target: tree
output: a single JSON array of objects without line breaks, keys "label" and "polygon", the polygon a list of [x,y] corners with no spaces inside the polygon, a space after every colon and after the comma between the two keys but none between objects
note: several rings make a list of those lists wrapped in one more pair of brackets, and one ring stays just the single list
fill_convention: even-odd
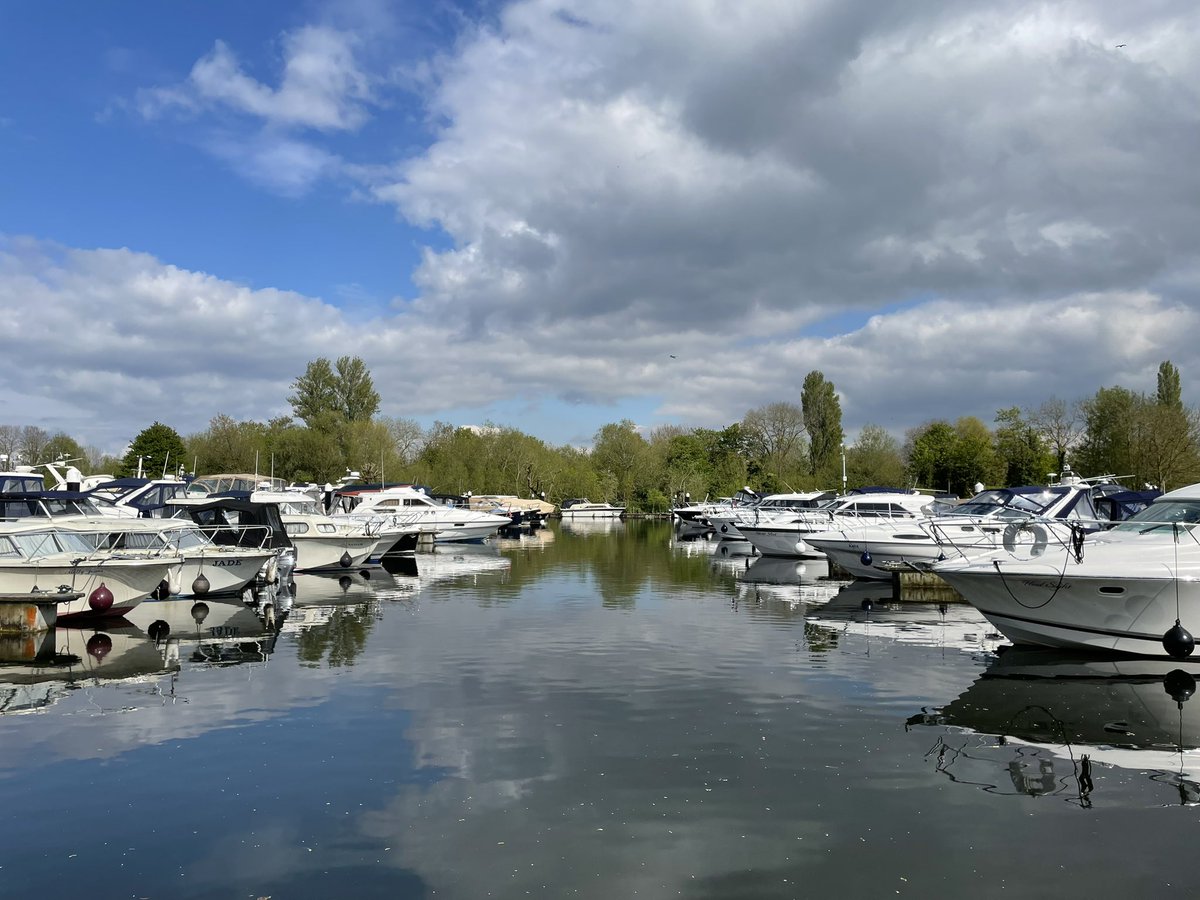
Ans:
[{"label": "tree", "polygon": [[142,471],[149,477],[159,477],[163,471],[172,472],[183,462],[185,451],[183,440],[175,430],[157,421],[137,435],[132,442],[122,462],[120,474],[127,476],[138,474],[140,461]]},{"label": "tree", "polygon": [[337,388],[335,382],[336,378],[329,360],[325,358],[318,358],[308,364],[303,375],[296,378],[292,385],[294,393],[287,399],[292,406],[294,415],[311,428],[319,428],[330,425],[328,417],[334,414],[338,406]]},{"label": "tree", "polygon": [[905,482],[904,462],[898,441],[881,426],[870,424],[864,426],[853,446],[848,449],[846,454],[847,472],[847,486],[860,487],[869,485],[900,486]]},{"label": "tree", "polygon": [[648,444],[637,431],[633,421],[623,420],[619,423],[609,423],[602,427],[595,435],[591,458],[598,474],[611,480],[619,498],[628,503],[648,449]]},{"label": "tree", "polygon": [[212,418],[206,431],[188,437],[184,465],[195,463],[204,473],[233,472],[250,472],[258,465],[260,471],[269,471],[270,461],[267,449],[266,427],[260,423],[252,421],[238,422],[223,413]]},{"label": "tree", "polygon": [[740,424],[757,452],[763,471],[763,486],[766,491],[785,484],[792,469],[799,461],[802,452],[805,429],[805,419],[803,411],[793,403],[777,402],[749,411]]},{"label": "tree", "polygon": [[949,487],[952,458],[957,437],[953,425],[943,420],[934,420],[911,430],[906,434],[905,453],[908,474],[913,483],[930,487]]},{"label": "tree", "polygon": [[1181,380],[1179,370],[1168,360],[1161,363],[1158,371],[1156,401],[1161,406],[1181,410],[1183,406],[1181,395]]},{"label": "tree", "polygon": [[1017,406],[997,411],[996,417],[995,451],[1003,467],[1003,481],[1006,486],[1040,484],[1044,482],[1054,463],[1054,459],[1039,430],[1033,423],[1023,418]]},{"label": "tree", "polygon": [[969,497],[975,493],[975,485],[995,483],[1003,477],[1004,464],[994,450],[994,436],[984,423],[976,417],[966,416],[957,420],[954,427],[956,439],[952,448],[948,478],[950,492]]},{"label": "tree", "polygon": [[25,463],[35,465],[45,462],[45,449],[51,437],[47,431],[37,426],[27,425],[21,428],[19,450]]},{"label": "tree", "polygon": [[332,365],[327,358],[319,358],[309,363],[303,375],[296,378],[292,385],[293,393],[288,399],[292,406],[294,415],[310,427],[325,430],[334,430],[344,423],[370,420],[379,407],[380,397],[374,388],[370,374],[360,357],[342,356]]},{"label": "tree", "polygon": [[1100,388],[1095,395],[1080,404],[1083,423],[1083,434],[1074,457],[1080,474],[1091,476],[1109,474],[1133,476],[1139,484],[1146,476],[1138,472],[1135,457],[1136,432],[1138,428],[1138,411],[1143,399],[1125,387]]},{"label": "tree", "polygon": [[52,462],[59,460],[69,460],[82,470],[87,469],[89,464],[86,450],[76,441],[64,432],[58,432],[49,439],[42,450],[42,456],[45,461]]},{"label": "tree", "polygon": [[401,464],[407,464],[413,462],[420,451],[424,436],[423,429],[416,421],[404,418],[381,417],[377,420],[387,429],[391,437],[394,451]]},{"label": "tree", "polygon": [[380,404],[380,395],[375,391],[370,373],[362,359],[358,357],[341,356],[336,363],[335,389],[340,411],[348,422],[368,421],[373,417]]},{"label": "tree", "polygon": [[832,383],[826,380],[820,371],[814,370],[805,377],[802,389],[802,414],[809,437],[809,472],[814,477],[830,471],[844,441],[844,434],[842,429],[840,403]]},{"label": "tree", "polygon": [[1027,414],[1031,425],[1037,429],[1055,457],[1056,471],[1061,472],[1066,465],[1067,454],[1077,446],[1083,432],[1080,403],[1069,403],[1057,398],[1052,398],[1044,403],[1035,411]]}]

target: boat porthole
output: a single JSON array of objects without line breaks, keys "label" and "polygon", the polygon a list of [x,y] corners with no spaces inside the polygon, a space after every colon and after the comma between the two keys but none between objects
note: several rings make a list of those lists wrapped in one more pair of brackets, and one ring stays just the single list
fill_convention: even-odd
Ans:
[{"label": "boat porthole", "polygon": [[1125,593],[1125,588],[1120,586],[1101,586],[1098,591],[1103,594],[1117,595]]}]

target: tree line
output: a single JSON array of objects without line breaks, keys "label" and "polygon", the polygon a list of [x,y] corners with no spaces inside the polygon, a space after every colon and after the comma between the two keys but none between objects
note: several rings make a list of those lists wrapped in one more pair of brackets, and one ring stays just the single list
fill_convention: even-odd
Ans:
[{"label": "tree line", "polygon": [[1179,371],[1167,360],[1159,366],[1157,392],[1147,396],[1119,386],[1101,388],[1091,397],[1070,403],[1053,397],[1032,409],[998,409],[991,427],[977,418],[933,419],[907,431],[902,442],[877,423],[864,426],[853,444],[845,444],[840,400],[833,384],[815,370],[803,380],[798,403],[780,400],[748,411],[741,420],[720,429],[662,426],[647,433],[628,420],[606,424],[597,431],[591,447],[555,446],[510,426],[491,424],[463,427],[438,421],[427,429],[412,420],[377,415],[381,399],[367,366],[358,357],[313,360],[291,385],[291,415],[265,421],[238,421],[221,413],[202,431],[186,436],[157,421],[135,436],[123,458],[106,457],[64,435],[29,426],[0,426],[0,451],[10,462],[41,463],[69,457],[85,473],[106,471],[118,475],[176,473],[256,472],[292,481],[332,483],[355,471],[363,481],[414,482],[448,493],[544,495],[554,503],[575,496],[617,502],[635,511],[664,511],[681,498],[726,497],[746,484],[761,493],[880,485],[919,487],[968,497],[977,485],[1041,484],[1071,467],[1078,475],[1118,474],[1133,488],[1149,484],[1167,488],[1200,480],[1200,416],[1182,402]]}]

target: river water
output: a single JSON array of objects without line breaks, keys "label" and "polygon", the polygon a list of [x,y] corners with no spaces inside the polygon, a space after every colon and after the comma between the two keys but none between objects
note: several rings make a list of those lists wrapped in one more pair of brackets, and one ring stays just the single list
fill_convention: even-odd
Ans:
[{"label": "river water", "polygon": [[1098,660],[1010,649],[966,603],[890,603],[889,588],[831,580],[820,562],[752,559],[737,545],[680,540],[666,522],[548,528],[534,536],[423,553],[398,573],[334,578],[299,576],[291,596],[262,598],[278,615],[235,601],[144,603],[121,628],[57,631],[37,662],[0,666],[0,896],[317,898],[649,897],[724,898],[1181,895],[1196,893],[1187,865],[1200,832],[1196,762],[1200,709],[1172,664]]}]

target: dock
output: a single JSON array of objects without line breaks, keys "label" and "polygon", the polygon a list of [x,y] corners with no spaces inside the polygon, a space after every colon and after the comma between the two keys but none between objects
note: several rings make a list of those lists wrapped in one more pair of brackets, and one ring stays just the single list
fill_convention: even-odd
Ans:
[{"label": "dock", "polygon": [[0,593],[0,636],[22,636],[35,634],[53,629],[57,620],[57,608],[59,603],[77,600],[84,595],[80,592],[48,592],[10,593]]}]

